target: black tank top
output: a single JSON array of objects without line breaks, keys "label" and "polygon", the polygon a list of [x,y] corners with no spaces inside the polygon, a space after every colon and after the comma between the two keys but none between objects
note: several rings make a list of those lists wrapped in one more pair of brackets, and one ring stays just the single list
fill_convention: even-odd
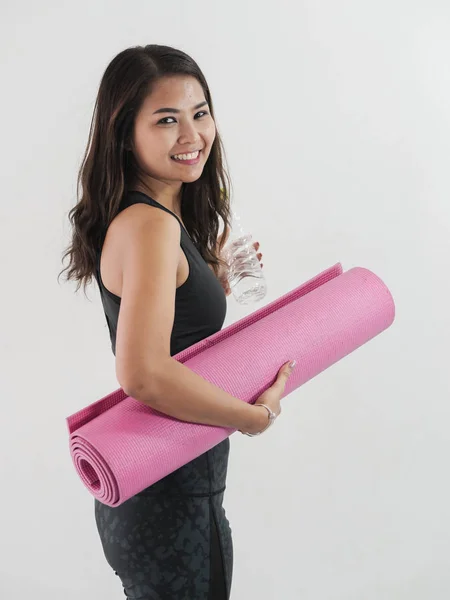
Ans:
[{"label": "black tank top", "polygon": [[[181,234],[180,244],[189,264],[189,274],[187,279],[181,286],[176,289],[174,322],[171,334],[170,345],[170,352],[172,356],[199,341],[217,332],[222,328],[227,313],[227,302],[223,288],[213,272],[201,255],[177,215],[155,200],[142,192],[131,191],[124,196],[120,204],[119,212],[136,203],[143,203],[157,207],[173,215],[180,224]],[[107,289],[103,283],[100,272],[100,261],[103,241],[97,254],[96,277],[100,292],[105,315],[110,335],[112,351],[115,356],[117,327],[121,298]]]},{"label": "black tank top", "polygon": [[[181,230],[180,244],[189,264],[189,275],[185,283],[176,289],[174,322],[170,342],[170,351],[172,356],[186,348],[220,330],[226,317],[227,303],[223,288],[189,236],[178,216],[144,193],[133,191],[125,195],[120,203],[119,212],[136,203],[143,203],[157,207],[170,213],[178,220]],[[201,455],[140,492],[138,496],[162,496],[166,498],[173,495],[203,496],[216,496],[215,502],[221,503],[226,485],[226,480],[231,439],[227,438]],[[115,352],[117,325],[121,299],[106,288],[101,280],[100,267],[101,250],[106,234],[106,230],[97,256],[96,275],[106,319],[109,329],[113,353]]]}]

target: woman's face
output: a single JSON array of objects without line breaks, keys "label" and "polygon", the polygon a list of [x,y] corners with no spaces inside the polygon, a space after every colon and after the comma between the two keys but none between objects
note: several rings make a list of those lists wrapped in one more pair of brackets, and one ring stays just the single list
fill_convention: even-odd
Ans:
[{"label": "woman's face", "polygon": [[[141,169],[148,175],[160,181],[169,183],[192,182],[200,177],[211,150],[216,134],[216,128],[201,85],[194,77],[180,75],[161,78],[155,85],[152,92],[145,100],[135,120],[134,135],[134,149],[135,157]],[[173,156],[197,152],[201,152],[191,160],[192,164],[176,160]]]}]

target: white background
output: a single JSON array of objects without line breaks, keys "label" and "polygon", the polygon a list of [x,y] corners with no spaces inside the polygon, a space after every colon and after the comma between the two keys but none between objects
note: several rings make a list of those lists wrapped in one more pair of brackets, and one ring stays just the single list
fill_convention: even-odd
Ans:
[{"label": "white background", "polygon": [[[75,296],[75,285],[56,282],[69,232],[67,213],[76,201],[76,181],[100,79],[111,58],[130,45],[158,43],[179,47],[197,59],[210,85],[241,218],[260,243],[269,289],[266,304],[339,261],[346,271],[354,266],[368,267],[384,280],[395,298],[397,314],[394,326],[287,397],[275,427],[259,439],[233,434],[225,506],[233,532],[235,558],[232,600],[444,600],[450,596],[449,375],[450,159],[450,5],[445,0],[325,0],[261,2],[138,1],[2,2],[0,24],[2,141],[1,148],[0,253],[2,281],[0,363],[2,388],[1,423],[0,597],[18,600],[111,600],[124,598],[120,582],[104,559],[94,521],[93,500],[76,475],[69,456],[65,417],[118,387],[106,324],[96,286]],[[240,307],[230,295],[225,326],[258,307]]]}]

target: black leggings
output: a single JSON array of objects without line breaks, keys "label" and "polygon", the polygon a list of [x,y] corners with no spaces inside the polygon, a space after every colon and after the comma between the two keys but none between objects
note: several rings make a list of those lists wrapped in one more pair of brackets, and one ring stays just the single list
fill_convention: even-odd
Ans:
[{"label": "black leggings", "polygon": [[216,485],[225,481],[229,444],[228,437],[224,442],[117,507],[111,508],[95,500],[95,518],[106,560],[121,581],[126,598],[130,600],[229,600],[230,596],[233,565],[233,546],[230,526],[222,505],[225,487],[218,489]]}]

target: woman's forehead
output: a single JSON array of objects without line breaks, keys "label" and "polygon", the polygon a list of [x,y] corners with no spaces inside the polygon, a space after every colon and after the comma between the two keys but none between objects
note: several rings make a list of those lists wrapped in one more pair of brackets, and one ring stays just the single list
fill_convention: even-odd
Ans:
[{"label": "woman's forehead", "polygon": [[179,111],[189,111],[193,109],[200,103],[205,101],[205,95],[202,87],[196,78],[189,76],[176,75],[178,76],[165,77],[157,81],[154,85],[152,90],[143,103],[143,109],[147,112],[152,112],[152,115],[156,111],[161,112],[161,108],[170,108]]}]

